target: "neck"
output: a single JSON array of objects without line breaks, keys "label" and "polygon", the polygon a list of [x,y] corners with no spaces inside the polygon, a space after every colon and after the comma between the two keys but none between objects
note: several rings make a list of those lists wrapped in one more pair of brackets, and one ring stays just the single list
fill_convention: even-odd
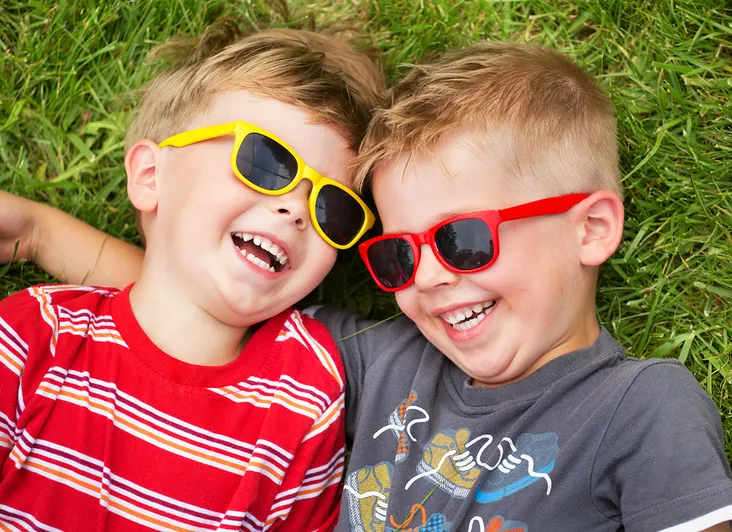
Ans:
[{"label": "neck", "polygon": [[132,288],[130,294],[130,302],[132,310],[140,326],[154,344],[170,356],[187,363],[205,366],[215,366],[227,364],[236,359],[249,338],[249,327],[234,327],[223,323],[188,299],[165,279],[158,278],[146,272],[144,267],[140,279]]},{"label": "neck", "polygon": [[587,312],[582,319],[578,321],[570,331],[562,337],[521,376],[514,380],[517,380],[532,373],[549,362],[565,354],[589,347],[596,341],[600,334],[601,329],[596,317],[593,308],[593,312]]},{"label": "neck", "polygon": [[564,330],[563,334],[557,338],[544,354],[537,359],[524,373],[513,380],[515,381],[529,375],[549,362],[565,354],[589,347],[596,341],[600,334],[601,328],[597,319],[595,299],[596,295],[598,268],[593,268],[588,270],[586,275],[574,284],[574,289],[578,303],[572,313],[571,297],[563,322],[557,322],[558,330]]}]

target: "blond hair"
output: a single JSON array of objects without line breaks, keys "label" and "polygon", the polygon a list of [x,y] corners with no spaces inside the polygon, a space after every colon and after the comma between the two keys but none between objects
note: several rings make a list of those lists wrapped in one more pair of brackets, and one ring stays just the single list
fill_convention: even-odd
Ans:
[{"label": "blond hair", "polygon": [[314,122],[335,125],[355,149],[359,145],[365,131],[377,94],[385,87],[381,70],[365,55],[358,52],[340,38],[304,30],[286,29],[268,29],[246,35],[235,20],[222,20],[210,27],[200,39],[176,39],[154,50],[153,57],[172,57],[176,61],[144,87],[139,107],[127,133],[126,144],[128,149],[143,137],[157,142],[182,131],[210,105],[213,96],[221,92],[243,90],[291,104],[309,112]]},{"label": "blond hair", "polygon": [[614,111],[612,104],[590,77],[566,57],[552,50],[531,45],[493,43],[479,45],[447,53],[432,64],[414,67],[404,78],[385,93],[372,118],[355,164],[354,178],[357,187],[362,187],[375,167],[405,154],[430,154],[446,134],[466,132],[485,141],[476,143],[484,148],[500,135],[508,134],[514,183],[549,195],[609,189],[621,194]]}]

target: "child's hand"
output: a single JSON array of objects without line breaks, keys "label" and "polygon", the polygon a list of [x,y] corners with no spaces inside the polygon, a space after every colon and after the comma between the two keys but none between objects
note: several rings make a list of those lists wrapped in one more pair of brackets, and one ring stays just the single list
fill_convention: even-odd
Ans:
[{"label": "child's hand", "polygon": [[34,202],[25,199],[6,192],[0,191],[0,264],[21,260],[33,260],[33,251],[35,244],[36,210]]}]

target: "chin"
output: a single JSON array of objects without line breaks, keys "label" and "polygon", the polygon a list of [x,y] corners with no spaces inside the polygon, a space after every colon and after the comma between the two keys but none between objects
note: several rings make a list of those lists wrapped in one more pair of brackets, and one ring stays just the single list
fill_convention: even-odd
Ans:
[{"label": "chin", "polygon": [[[515,363],[514,357],[508,355],[504,352],[500,352],[496,349],[484,344],[470,349],[467,353],[463,350],[458,351],[457,356],[449,357],[473,379],[487,383],[494,384],[500,384],[515,377],[523,371],[519,368],[512,368],[511,365]],[[452,352],[456,351],[453,346]]]}]

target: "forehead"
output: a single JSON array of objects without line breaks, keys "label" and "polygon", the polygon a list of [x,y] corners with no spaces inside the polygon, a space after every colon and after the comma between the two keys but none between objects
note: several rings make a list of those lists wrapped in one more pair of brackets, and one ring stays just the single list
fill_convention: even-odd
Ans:
[{"label": "forehead", "polygon": [[488,146],[479,146],[473,141],[473,135],[457,134],[442,138],[433,153],[425,154],[405,153],[397,159],[385,162],[376,167],[372,182],[373,194],[385,232],[420,232],[453,215],[477,211],[503,208],[534,199],[512,184],[513,169],[505,147],[497,141]]},{"label": "forehead", "polygon": [[217,93],[208,109],[203,113],[190,125],[190,129],[240,120],[253,124],[271,133],[289,145],[307,164],[323,175],[345,183],[348,177],[347,166],[355,155],[348,142],[334,125],[314,123],[312,114],[303,109],[274,99],[252,94],[247,91]]}]

